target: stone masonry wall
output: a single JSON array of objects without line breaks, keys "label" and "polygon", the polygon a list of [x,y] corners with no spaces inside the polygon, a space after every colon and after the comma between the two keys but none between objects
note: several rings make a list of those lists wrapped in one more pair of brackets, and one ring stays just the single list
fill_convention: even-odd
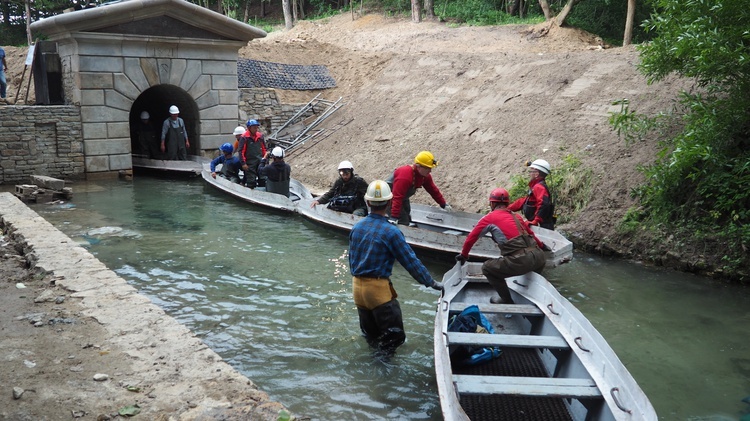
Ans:
[{"label": "stone masonry wall", "polygon": [[56,178],[81,178],[85,176],[83,143],[81,125],[81,116],[79,107],[73,106],[2,106],[0,110],[0,184],[29,183],[31,175],[44,175]]},{"label": "stone masonry wall", "polygon": [[[248,119],[257,119],[261,125],[261,130],[264,134],[269,135],[284,124],[298,112],[306,103],[296,104],[284,104],[280,103],[275,90],[268,88],[239,88],[239,104],[240,112],[245,114]],[[313,114],[309,113],[305,117]]]}]

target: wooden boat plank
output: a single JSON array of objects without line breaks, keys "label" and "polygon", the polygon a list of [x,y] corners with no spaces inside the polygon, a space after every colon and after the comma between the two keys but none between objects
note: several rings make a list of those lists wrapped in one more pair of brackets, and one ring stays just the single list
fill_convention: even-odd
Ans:
[{"label": "wooden boat plank", "polygon": [[501,334],[463,333],[461,332],[447,332],[447,341],[449,345],[477,345],[507,347],[535,348],[554,349],[569,349],[569,345],[564,338],[555,336],[517,335]]},{"label": "wooden boat plank", "polygon": [[454,375],[453,378],[459,394],[488,395],[498,394],[503,395],[573,398],[601,398],[602,394],[592,379],[553,378],[543,377],[520,377],[498,376]]},{"label": "wooden boat plank", "polygon": [[[533,305],[523,304],[476,304],[481,312],[487,314],[511,314],[529,316],[539,316],[544,314],[539,308]],[[470,303],[460,302],[452,302],[450,306],[450,311],[462,311],[469,306],[474,304]]]}]

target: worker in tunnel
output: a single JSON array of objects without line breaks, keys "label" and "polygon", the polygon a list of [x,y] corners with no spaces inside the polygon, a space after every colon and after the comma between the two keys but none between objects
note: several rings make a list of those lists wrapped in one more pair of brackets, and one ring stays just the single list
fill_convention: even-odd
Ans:
[{"label": "worker in tunnel", "polygon": [[179,110],[177,106],[173,105],[169,108],[170,117],[165,120],[162,126],[160,151],[165,155],[163,159],[170,160],[187,160],[187,150],[190,146],[187,130],[183,119],[179,117]]}]

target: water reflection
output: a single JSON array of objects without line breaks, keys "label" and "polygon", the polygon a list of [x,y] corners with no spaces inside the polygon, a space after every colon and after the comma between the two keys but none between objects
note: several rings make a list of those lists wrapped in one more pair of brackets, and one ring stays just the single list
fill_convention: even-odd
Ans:
[{"label": "water reflection", "polygon": [[[133,182],[87,182],[75,184],[72,204],[33,206],[42,216],[93,252],[98,258],[194,332],[227,361],[295,413],[321,420],[348,419],[441,419],[432,363],[432,324],[437,293],[420,286],[397,264],[392,275],[402,306],[408,340],[390,361],[377,360],[359,333],[357,313],[350,296],[346,236],[312,225],[298,217],[259,210],[204,186],[201,180],[164,180],[139,177]],[[750,329],[750,295],[747,290],[698,277],[578,254],[573,262],[545,274],[556,287],[581,310],[604,335],[648,395],[663,420],[695,420],[739,419],[748,405],[740,400],[750,394],[750,356],[747,345]],[[453,262],[426,260],[427,268],[438,278]]]}]

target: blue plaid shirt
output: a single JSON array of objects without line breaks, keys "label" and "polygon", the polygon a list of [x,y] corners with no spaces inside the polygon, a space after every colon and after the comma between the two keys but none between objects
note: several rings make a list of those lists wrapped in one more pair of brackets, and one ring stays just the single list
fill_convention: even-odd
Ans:
[{"label": "blue plaid shirt", "polygon": [[370,214],[365,218],[359,221],[350,232],[349,255],[350,270],[353,276],[362,277],[375,277],[390,278],[395,259],[420,283],[426,286],[434,285],[434,281],[428,271],[417,257],[406,241],[401,231],[394,225],[390,224],[384,216],[374,214]]}]

